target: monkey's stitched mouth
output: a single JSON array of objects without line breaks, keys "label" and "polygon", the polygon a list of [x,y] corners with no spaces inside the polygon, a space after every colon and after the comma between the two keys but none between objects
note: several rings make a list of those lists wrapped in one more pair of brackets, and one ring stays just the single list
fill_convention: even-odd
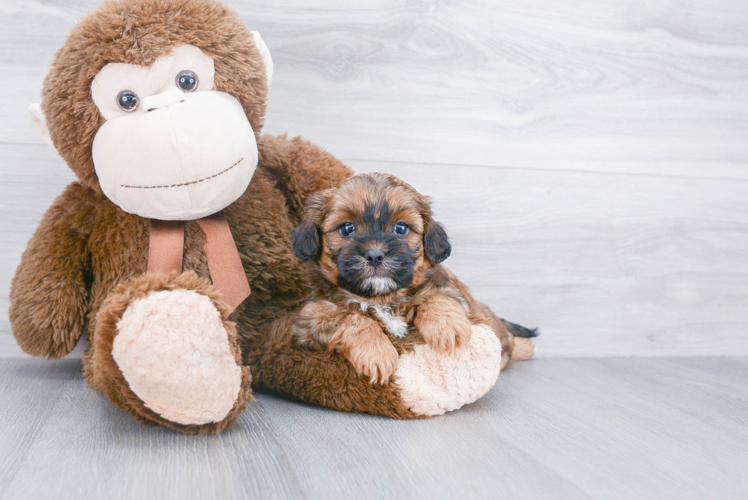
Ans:
[{"label": "monkey's stitched mouth", "polygon": [[202,179],[197,180],[183,183],[168,185],[146,186],[134,186],[121,184],[120,186],[124,188],[143,189],[160,189],[165,188],[180,187],[200,183],[217,177],[227,172],[232,169],[242,161],[244,160],[241,157],[236,163],[227,168],[220,172]]}]

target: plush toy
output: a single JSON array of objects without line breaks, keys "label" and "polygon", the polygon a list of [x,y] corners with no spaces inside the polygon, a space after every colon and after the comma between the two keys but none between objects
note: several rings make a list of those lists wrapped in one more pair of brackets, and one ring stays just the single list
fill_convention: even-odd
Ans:
[{"label": "plush toy", "polygon": [[260,135],[273,62],[259,34],[248,30],[238,16],[220,2],[208,0],[108,1],[74,27],[64,46],[57,52],[43,87],[42,104],[30,107],[35,123],[77,176],[49,208],[28,245],[12,283],[10,317],[17,343],[31,355],[56,359],[70,353],[86,329],[91,337],[83,362],[85,381],[135,418],[190,433],[216,433],[234,421],[251,397],[251,385],[331,408],[408,418],[439,414],[480,398],[495,382],[501,365],[501,345],[493,331],[484,327],[474,331],[468,347],[452,355],[436,353],[426,345],[413,345],[401,356],[390,384],[373,385],[336,352],[303,352],[289,340],[293,313],[302,306],[309,292],[305,267],[293,252],[291,234],[303,215],[305,202],[313,192],[341,185],[353,173],[333,156],[301,139]]}]

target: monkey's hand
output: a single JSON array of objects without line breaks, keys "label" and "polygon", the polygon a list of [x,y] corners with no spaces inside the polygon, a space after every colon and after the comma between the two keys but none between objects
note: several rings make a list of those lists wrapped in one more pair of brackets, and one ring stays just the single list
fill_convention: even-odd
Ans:
[{"label": "monkey's hand", "polygon": [[344,318],[329,344],[329,349],[339,351],[351,363],[358,374],[368,376],[372,384],[378,383],[384,385],[388,383],[391,376],[397,368],[398,362],[398,353],[378,323],[369,317],[359,314],[350,314]]},{"label": "monkey's hand", "polygon": [[425,340],[435,351],[451,353],[457,348],[463,348],[467,346],[472,334],[472,326],[463,307],[454,299],[441,295],[432,295],[418,309],[414,323]]}]

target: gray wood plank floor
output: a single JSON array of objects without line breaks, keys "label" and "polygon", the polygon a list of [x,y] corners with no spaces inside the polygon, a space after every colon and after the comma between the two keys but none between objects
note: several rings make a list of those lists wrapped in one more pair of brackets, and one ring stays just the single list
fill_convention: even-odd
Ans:
[{"label": "gray wood plank floor", "polygon": [[485,398],[452,414],[423,421],[395,421],[374,416],[339,413],[263,395],[246,409],[234,427],[220,436],[184,436],[162,428],[142,426],[82,382],[79,361],[0,360],[0,499],[179,498],[459,498],[740,499],[748,497],[748,358],[542,359],[513,365]]},{"label": "gray wood plank floor", "polygon": [[[251,28],[261,31],[276,61],[265,131],[304,135],[361,171],[386,171],[400,176],[434,198],[435,210],[452,235],[454,254],[447,263],[489,306],[512,320],[543,328],[537,360],[512,366],[484,399],[451,415],[419,422],[399,422],[370,416],[337,413],[261,394],[230,431],[215,437],[192,437],[138,424],[82,383],[80,359],[85,341],[68,360],[0,359],[0,499],[69,498],[607,498],[748,499],[748,336],[748,105],[748,3],[731,0],[650,0],[493,2],[489,0],[318,0],[314,2],[229,0]],[[24,247],[47,207],[73,176],[55,153],[44,146],[27,118],[27,104],[37,101],[47,66],[75,21],[97,6],[100,0],[0,0],[0,176],[0,358],[20,357],[7,320],[9,284]]]}]

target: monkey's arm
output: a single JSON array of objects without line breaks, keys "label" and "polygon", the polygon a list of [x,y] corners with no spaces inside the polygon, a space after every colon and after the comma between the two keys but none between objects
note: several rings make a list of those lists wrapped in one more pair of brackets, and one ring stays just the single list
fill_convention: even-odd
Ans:
[{"label": "monkey's arm", "polygon": [[274,136],[265,134],[259,142],[260,165],[272,175],[278,187],[286,197],[289,208],[296,217],[300,217],[303,211],[305,202],[310,195],[318,191],[338,186],[349,177],[353,175],[353,171],[332,155],[321,148],[299,137],[288,139],[286,135]]},{"label": "monkey's arm", "polygon": [[59,358],[69,353],[75,346],[83,332],[87,310],[89,261],[87,247],[93,221],[94,207],[90,191],[76,182],[67,187],[46,212],[39,226],[29,242],[11,284],[9,314],[13,332],[21,348],[31,355],[50,358]]}]

